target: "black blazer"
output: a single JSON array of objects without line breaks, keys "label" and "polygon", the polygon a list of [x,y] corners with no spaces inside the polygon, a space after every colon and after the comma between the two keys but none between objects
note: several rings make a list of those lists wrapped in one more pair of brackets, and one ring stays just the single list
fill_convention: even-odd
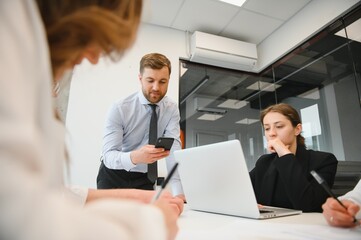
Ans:
[{"label": "black blazer", "polygon": [[320,174],[331,188],[333,185],[338,161],[334,155],[330,153],[308,150],[299,145],[297,148],[296,155],[290,154],[280,157],[276,153],[263,155],[257,161],[255,167],[250,173],[250,175],[257,200],[259,204],[288,208],[297,209],[307,212],[322,212],[321,206],[326,200],[328,195],[325,191],[310,174],[310,170],[315,170]]}]

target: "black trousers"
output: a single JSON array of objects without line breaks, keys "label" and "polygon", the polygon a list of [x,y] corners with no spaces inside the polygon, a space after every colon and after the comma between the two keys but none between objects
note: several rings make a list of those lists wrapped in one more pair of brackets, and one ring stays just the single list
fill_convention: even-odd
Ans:
[{"label": "black trousers", "polygon": [[147,173],[133,172],[129,172],[125,170],[116,170],[110,169],[105,166],[103,162],[101,162],[97,178],[97,189],[104,189],[127,188],[133,188],[147,190],[154,190],[154,184],[147,178]]}]

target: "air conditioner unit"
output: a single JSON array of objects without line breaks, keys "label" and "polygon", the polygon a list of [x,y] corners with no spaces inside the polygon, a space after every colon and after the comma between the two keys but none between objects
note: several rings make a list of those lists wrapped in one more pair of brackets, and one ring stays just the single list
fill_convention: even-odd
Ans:
[{"label": "air conditioner unit", "polygon": [[227,38],[214,35],[197,31],[195,31],[191,37],[191,41],[190,45],[191,49],[191,54],[190,61],[196,62],[227,68],[246,71],[252,71],[256,65],[257,59],[257,49],[255,44],[245,42]]}]

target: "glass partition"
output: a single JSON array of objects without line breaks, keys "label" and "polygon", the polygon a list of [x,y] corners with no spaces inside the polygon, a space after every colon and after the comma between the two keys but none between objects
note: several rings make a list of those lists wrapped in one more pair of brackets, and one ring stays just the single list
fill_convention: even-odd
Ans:
[{"label": "glass partition", "polygon": [[233,139],[239,139],[243,147],[248,166],[251,170],[260,155],[266,153],[266,145],[262,127],[259,118],[260,111],[270,105],[282,102],[290,104],[298,110],[302,118],[303,124],[303,134],[306,139],[306,146],[311,149],[330,152],[334,153],[339,160],[354,161],[361,161],[361,74],[361,11],[360,7],[341,19],[336,21],[283,58],[261,73],[257,74],[225,69],[181,60],[179,100],[181,115],[181,125],[185,138],[185,148]]}]

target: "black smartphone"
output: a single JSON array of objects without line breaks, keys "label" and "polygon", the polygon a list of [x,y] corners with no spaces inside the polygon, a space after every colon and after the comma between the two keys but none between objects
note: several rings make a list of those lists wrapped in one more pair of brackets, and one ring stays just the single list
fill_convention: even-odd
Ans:
[{"label": "black smartphone", "polygon": [[170,150],[173,144],[174,140],[174,138],[162,137],[161,137],[157,139],[155,146],[157,148],[164,148],[166,150]]}]

